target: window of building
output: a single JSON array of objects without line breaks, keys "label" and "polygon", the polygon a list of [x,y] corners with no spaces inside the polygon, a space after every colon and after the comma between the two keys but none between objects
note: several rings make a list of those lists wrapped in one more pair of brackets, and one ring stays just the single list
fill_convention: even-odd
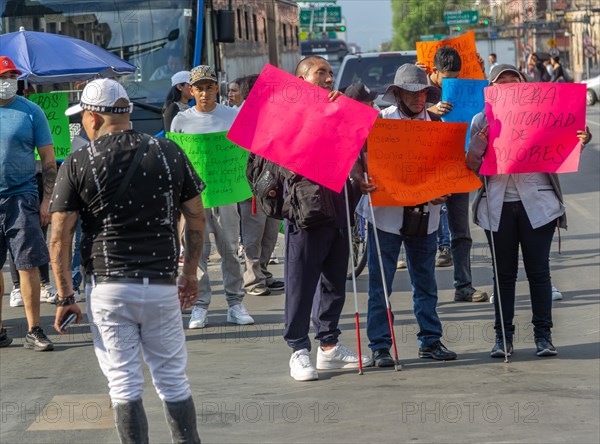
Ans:
[{"label": "window of building", "polygon": [[263,23],[264,41],[266,43],[268,43],[268,39],[267,26],[266,18],[263,17]]},{"label": "window of building", "polygon": [[258,27],[257,18],[256,14],[253,14],[253,23],[254,39],[257,43],[258,41]]}]

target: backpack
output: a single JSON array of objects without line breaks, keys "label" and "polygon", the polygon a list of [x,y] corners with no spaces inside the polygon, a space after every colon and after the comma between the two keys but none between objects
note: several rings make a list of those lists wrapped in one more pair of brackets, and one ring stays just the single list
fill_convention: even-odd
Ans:
[{"label": "backpack", "polygon": [[296,226],[301,229],[305,230],[324,225],[335,223],[336,219],[336,215],[335,206],[333,198],[333,191],[310,180],[299,175],[295,175],[287,179],[286,185],[288,193],[288,197],[285,201],[283,207],[283,215],[288,219],[293,220]]},{"label": "backpack", "polygon": [[284,218],[283,212],[284,194],[284,182],[287,176],[287,170],[276,164],[258,155],[251,153],[248,158],[246,172],[246,176],[255,199],[257,203],[269,217],[281,220]]}]

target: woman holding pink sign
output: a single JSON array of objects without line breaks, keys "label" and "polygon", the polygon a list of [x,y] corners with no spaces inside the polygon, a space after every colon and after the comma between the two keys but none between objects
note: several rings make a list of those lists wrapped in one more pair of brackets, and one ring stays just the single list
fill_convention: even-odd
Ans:
[{"label": "woman holding pink sign", "polygon": [[[497,174],[484,177],[484,186],[479,190],[473,205],[474,222],[484,229],[493,254],[496,297],[494,301],[496,340],[490,356],[508,358],[513,351],[515,291],[518,269],[519,245],[521,248],[524,265],[529,285],[537,356],[555,356],[557,352],[552,342],[551,331],[552,325],[552,286],[550,278],[549,255],[555,228],[566,228],[565,208],[557,173],[528,173],[524,174]],[[467,165],[478,174],[488,147],[488,121],[484,111],[472,118],[471,135],[467,156]],[[528,81],[514,66],[504,64],[493,67],[488,78],[491,84],[519,83]],[[577,132],[577,136],[585,146],[591,138],[588,127]]]}]

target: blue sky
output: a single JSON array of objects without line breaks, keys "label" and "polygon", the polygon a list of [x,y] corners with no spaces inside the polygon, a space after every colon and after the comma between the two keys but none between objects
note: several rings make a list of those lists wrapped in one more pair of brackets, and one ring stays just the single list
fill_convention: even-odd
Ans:
[{"label": "blue sky", "polygon": [[391,0],[337,0],[337,5],[342,6],[342,15],[346,18],[347,32],[347,41],[350,43],[355,43],[359,45],[362,51],[366,51],[370,49],[378,49],[381,42],[391,40],[392,34],[392,25]]}]

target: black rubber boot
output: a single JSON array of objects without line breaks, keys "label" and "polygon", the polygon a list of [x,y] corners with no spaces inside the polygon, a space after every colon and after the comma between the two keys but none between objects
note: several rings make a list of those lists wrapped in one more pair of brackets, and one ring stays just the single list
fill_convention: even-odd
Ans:
[{"label": "black rubber boot", "polygon": [[176,402],[164,402],[164,407],[166,419],[171,432],[172,442],[178,444],[200,444],[200,440],[197,429],[197,424],[195,406],[191,395],[188,399]]},{"label": "black rubber boot", "polygon": [[122,444],[148,444],[148,424],[142,401],[141,399],[136,401],[117,403],[112,404],[114,418],[119,439]]}]

